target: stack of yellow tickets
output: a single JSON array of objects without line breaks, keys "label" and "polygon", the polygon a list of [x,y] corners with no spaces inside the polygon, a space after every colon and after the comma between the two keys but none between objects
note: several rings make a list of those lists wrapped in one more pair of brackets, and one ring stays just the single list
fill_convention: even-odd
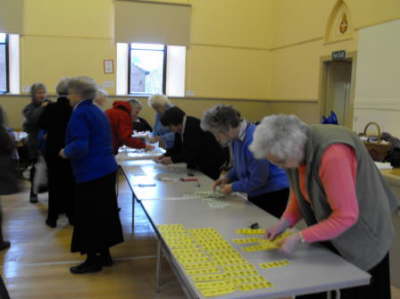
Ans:
[{"label": "stack of yellow tickets", "polygon": [[253,235],[261,235],[258,237],[247,238],[239,239],[235,239],[231,240],[236,244],[241,245],[254,244],[250,246],[242,247],[242,250],[246,252],[254,252],[268,250],[278,249],[282,240],[286,238],[292,234],[292,232],[286,232],[282,234],[272,241],[271,240],[267,240],[261,237],[265,234],[265,230],[259,229],[249,229],[245,228],[236,230],[236,234]]},{"label": "stack of yellow tickets", "polygon": [[207,228],[185,229],[183,225],[179,224],[174,224],[170,225],[159,225],[158,229],[166,243],[182,266],[184,270],[194,283],[195,286],[203,296],[210,297],[226,295],[238,291],[249,291],[273,287],[271,283],[261,276],[255,267],[242,257],[240,253],[223,238],[218,231],[213,228]]}]

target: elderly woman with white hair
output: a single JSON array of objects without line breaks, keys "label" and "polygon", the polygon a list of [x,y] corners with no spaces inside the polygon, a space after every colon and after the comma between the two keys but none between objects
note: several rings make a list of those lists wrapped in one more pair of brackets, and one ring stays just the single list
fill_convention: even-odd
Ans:
[{"label": "elderly woman with white hair", "polygon": [[103,89],[98,89],[95,97],[93,101],[94,105],[98,107],[100,110],[104,111],[106,106],[108,93]]},{"label": "elderly woman with white hair", "polygon": [[241,192],[247,194],[248,200],[267,212],[279,218],[285,210],[287,204],[289,192],[288,187],[288,179],[285,172],[280,168],[266,160],[259,160],[254,157],[253,153],[249,150],[249,146],[253,140],[253,136],[256,126],[242,118],[240,112],[235,109],[231,106],[223,105],[217,105],[204,113],[201,125],[203,130],[210,131],[222,145],[230,145],[233,161],[233,166],[228,173],[219,178],[213,185],[214,191],[218,185],[224,194],[229,194],[233,192]]},{"label": "elderly woman with white hair", "polygon": [[175,139],[175,133],[170,131],[167,127],[163,126],[161,122],[161,118],[163,113],[173,106],[169,99],[164,95],[157,94],[149,97],[148,102],[149,106],[156,111],[156,116],[155,123],[153,127],[153,133],[154,137],[151,141],[152,143],[155,142],[160,141],[163,146],[167,149],[171,149],[174,145]]},{"label": "elderly woman with white hair", "polygon": [[[344,127],[327,125],[307,125],[294,115],[275,115],[264,118],[255,131],[254,140],[250,148],[258,158],[265,158],[275,164],[287,169],[291,186],[291,194],[286,211],[276,225],[267,231],[266,238],[274,239],[288,228],[294,226],[302,217],[306,222],[307,228],[286,238],[282,243],[282,251],[292,253],[301,242],[310,243],[323,242],[331,250],[340,255],[349,262],[370,273],[372,278],[369,286],[346,289],[341,291],[341,299],[374,299],[381,298],[390,299],[389,253],[394,235],[390,212],[398,208],[398,201],[380,174],[369,154],[357,135]],[[326,294],[305,295],[297,298],[326,298]]]},{"label": "elderly woman with white hair", "polygon": [[70,159],[76,182],[75,201],[74,228],[71,247],[71,251],[88,255],[85,262],[70,269],[71,273],[78,274],[100,271],[103,266],[112,266],[112,261],[109,248],[123,241],[122,229],[118,213],[115,185],[116,181],[117,164],[113,155],[111,129],[106,115],[92,103],[97,91],[97,86],[93,79],[86,77],[79,77],[68,80],[68,98],[74,109],[68,125],[65,148],[59,152],[61,156]]}]

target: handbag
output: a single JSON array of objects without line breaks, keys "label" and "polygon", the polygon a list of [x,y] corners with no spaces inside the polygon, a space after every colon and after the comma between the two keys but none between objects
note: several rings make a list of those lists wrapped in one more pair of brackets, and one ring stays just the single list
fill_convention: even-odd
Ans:
[{"label": "handbag", "polygon": [[[369,153],[374,161],[383,162],[385,161],[391,149],[391,144],[382,140],[381,135],[381,129],[378,123],[374,122],[370,122],[366,124],[363,133],[359,134],[365,145]],[[370,126],[375,126],[377,130],[377,135],[372,135],[367,133]]]},{"label": "handbag", "polygon": [[36,194],[39,193],[47,192],[48,188],[47,163],[46,165],[45,158],[41,155],[40,155],[36,164],[35,165],[35,172],[33,180],[33,190]]}]

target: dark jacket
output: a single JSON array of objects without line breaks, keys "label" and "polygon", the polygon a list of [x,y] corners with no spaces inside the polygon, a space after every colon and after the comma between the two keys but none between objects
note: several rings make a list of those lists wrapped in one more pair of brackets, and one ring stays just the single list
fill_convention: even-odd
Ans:
[{"label": "dark jacket", "polygon": [[44,151],[44,155],[46,160],[48,175],[48,184],[49,194],[48,199],[49,203],[48,208],[48,220],[57,219],[59,214],[66,212],[68,217],[72,218],[73,210],[73,203],[75,183],[73,175],[70,161],[59,156],[59,151],[65,147],[66,131],[72,112],[72,108],[69,103],[68,99],[64,97],[59,97],[56,103],[49,104],[44,110],[40,118],[39,123],[40,128],[46,132],[46,145]]},{"label": "dark jacket", "polygon": [[139,117],[136,117],[138,118],[134,121],[133,122],[133,130],[139,132],[144,132],[148,131],[152,132],[152,128],[148,122],[143,118]]},{"label": "dark jacket", "polygon": [[227,158],[224,151],[213,135],[211,133],[203,131],[200,126],[200,120],[191,116],[187,116],[186,123],[183,135],[176,132],[175,137],[174,146],[166,152],[165,156],[170,156],[174,163],[185,162],[187,163],[188,168],[198,169],[213,179],[217,179],[220,174],[220,167],[223,165]]},{"label": "dark jacket", "polygon": [[65,147],[66,130],[72,113],[72,108],[69,103],[68,99],[64,97],[59,97],[56,103],[52,103],[45,107],[41,116],[39,120],[39,127],[47,132],[45,154],[46,157],[58,157],[59,151]]},{"label": "dark jacket", "polygon": [[15,144],[13,140],[9,134],[4,126],[0,125],[0,195],[4,195],[16,193],[19,191],[19,183],[17,169],[17,161],[12,158],[14,154],[15,150]]},{"label": "dark jacket", "polygon": [[131,110],[131,106],[129,102],[123,101],[117,101],[113,103],[113,108],[106,110],[106,114],[109,120],[111,126],[112,134],[113,151],[116,155],[120,146],[125,145],[129,147],[136,148],[145,148],[145,143],[142,139],[138,138],[132,138],[133,129],[132,124]]},{"label": "dark jacket", "polygon": [[27,143],[29,151],[29,159],[36,159],[38,155],[38,148],[39,144],[38,139],[38,134],[40,129],[39,126],[39,121],[40,117],[43,112],[44,108],[41,104],[29,103],[23,110],[23,115],[25,119],[23,125],[24,131],[28,133],[28,141]]},{"label": "dark jacket", "polygon": [[92,100],[85,100],[78,104],[73,111],[72,115],[67,128],[66,145],[64,152],[66,156],[70,159],[76,182],[79,183],[87,182],[101,178],[114,172],[118,169],[112,150],[112,139],[110,125],[105,114],[93,104]]}]

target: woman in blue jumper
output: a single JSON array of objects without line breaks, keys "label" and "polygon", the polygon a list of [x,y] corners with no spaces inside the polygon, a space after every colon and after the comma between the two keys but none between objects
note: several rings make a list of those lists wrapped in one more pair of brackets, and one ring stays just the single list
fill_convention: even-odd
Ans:
[{"label": "woman in blue jumper", "polygon": [[153,128],[153,138],[151,138],[150,143],[159,142],[165,149],[169,149],[174,146],[175,138],[175,133],[168,128],[162,125],[161,121],[161,117],[165,111],[174,106],[172,104],[166,96],[156,94],[149,97],[148,102],[149,106],[156,112],[156,116],[155,121]]},{"label": "woman in blue jumper", "polygon": [[71,252],[80,252],[87,255],[86,262],[71,268],[71,272],[77,274],[101,271],[102,266],[112,266],[112,260],[109,252],[109,248],[123,241],[122,229],[118,213],[115,188],[117,165],[113,155],[111,130],[108,120],[103,112],[94,105],[92,101],[95,97],[97,92],[97,86],[92,79],[85,77],[79,77],[68,80],[68,99],[74,108],[72,115],[67,128],[65,148],[60,151],[60,156],[70,159],[76,183],[74,223],[74,228],[71,247]]},{"label": "woman in blue jumper", "polygon": [[202,129],[213,133],[218,141],[223,145],[230,144],[231,148],[233,163],[233,167],[224,175],[219,178],[214,184],[214,190],[218,185],[224,194],[229,194],[233,192],[239,192],[246,193],[250,201],[267,212],[279,218],[283,213],[286,207],[289,193],[289,184],[285,171],[266,160],[257,160],[249,149],[249,147],[253,140],[253,136],[256,126],[241,118],[240,113],[231,106],[223,105],[218,105],[205,112],[202,122]]}]

